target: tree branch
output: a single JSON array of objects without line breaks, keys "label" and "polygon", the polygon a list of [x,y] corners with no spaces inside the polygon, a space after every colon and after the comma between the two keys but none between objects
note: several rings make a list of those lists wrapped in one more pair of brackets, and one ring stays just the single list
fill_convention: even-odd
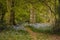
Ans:
[{"label": "tree branch", "polygon": [[45,5],[47,6],[52,13],[55,13],[51,8],[46,2],[42,1],[44,4]]}]

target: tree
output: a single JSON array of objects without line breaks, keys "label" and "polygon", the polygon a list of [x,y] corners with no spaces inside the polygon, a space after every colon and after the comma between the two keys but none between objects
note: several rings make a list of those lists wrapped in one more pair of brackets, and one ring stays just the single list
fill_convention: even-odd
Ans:
[{"label": "tree", "polygon": [[30,12],[30,23],[35,23],[36,21],[36,16],[33,5],[31,2],[30,7],[31,5]]},{"label": "tree", "polygon": [[7,7],[3,7],[5,6],[1,3],[0,4],[0,10],[1,18],[1,22],[5,21],[4,20],[5,15],[7,11],[6,8]]},{"label": "tree", "polygon": [[59,29],[60,27],[60,0],[58,0],[58,5],[56,6],[57,8],[56,12],[57,11],[58,18],[56,18],[55,25],[57,28],[57,25]]},{"label": "tree", "polygon": [[10,22],[12,25],[16,25],[15,20],[15,13],[14,8],[15,4],[14,0],[12,0],[11,3],[11,9],[10,18]]},{"label": "tree", "polygon": [[9,15],[10,13],[10,18],[9,16],[10,20],[9,24],[11,25],[15,25],[15,13],[14,8],[15,4],[14,0],[7,0],[7,8]]}]

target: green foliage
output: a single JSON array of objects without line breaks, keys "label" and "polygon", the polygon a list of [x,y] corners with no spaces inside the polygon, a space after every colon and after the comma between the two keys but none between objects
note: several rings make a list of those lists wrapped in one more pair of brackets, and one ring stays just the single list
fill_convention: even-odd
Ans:
[{"label": "green foliage", "polygon": [[44,33],[53,33],[52,29],[53,31],[52,27],[51,29],[46,27],[46,30],[44,27],[44,29],[40,27],[41,28],[35,28],[32,26],[27,25],[26,27],[31,29],[33,32]]},{"label": "green foliage", "polygon": [[[50,10],[47,5],[44,4],[45,1],[46,2],[47,2],[47,4],[51,7],[54,12],[54,1],[53,3],[54,0],[49,1],[47,0],[46,1],[43,0],[14,0],[15,4],[13,9],[15,12],[15,19],[17,20],[14,20],[18,23],[19,22],[23,22],[31,20],[30,19],[30,9],[32,4],[34,8],[34,12],[36,13],[36,22],[40,22],[38,23],[43,22],[43,23],[48,21],[46,20],[49,20],[49,16],[47,15],[50,15],[48,11]],[[4,5],[4,9],[2,9],[6,11],[7,6],[6,1],[2,0],[0,0],[0,2]],[[44,2],[41,2],[43,1],[44,1]],[[50,6],[50,5],[51,5],[52,6]],[[47,8],[47,9],[46,10],[46,8]],[[8,14],[8,13],[7,12],[7,14]],[[41,16],[41,14],[42,14],[42,15]],[[46,15],[46,16],[45,17],[45,15]]]},{"label": "green foliage", "polygon": [[[23,22],[29,22],[30,21],[30,10],[33,5],[35,15],[36,14],[36,21],[37,23],[45,23],[45,22],[48,22],[50,20],[51,21],[52,19],[54,19],[55,16],[57,15],[57,16],[59,16],[59,20],[60,20],[60,11],[59,10],[60,10],[60,5],[58,4],[58,2],[56,2],[57,4],[55,4],[55,0],[14,0],[15,3],[15,5],[14,5],[13,9],[15,11],[15,21],[16,21],[16,23],[20,23],[20,22],[23,23]],[[6,3],[6,0],[0,0],[0,3],[2,3],[2,7],[0,6],[1,8],[0,8],[0,15],[3,13],[5,14],[7,12],[7,3]],[[9,18],[11,17],[8,14],[10,13],[7,13],[8,16],[7,16],[6,18],[8,19]],[[55,9],[55,6],[57,6],[57,8]],[[54,11],[57,10],[57,12]],[[4,21],[5,21],[5,18],[4,18]],[[10,18],[9,21],[10,21]],[[0,17],[1,18],[1,16]],[[7,17],[9,17],[7,18]],[[57,14],[58,14],[58,15]],[[6,16],[6,15],[5,16]],[[53,20],[54,21],[54,20]],[[6,21],[7,22],[7,21]],[[59,21],[58,21],[59,22]],[[5,23],[4,24],[5,24]],[[35,29],[34,29],[35,30]],[[38,30],[39,31],[39,30]],[[49,31],[48,31],[49,32]]]},{"label": "green foliage", "polygon": [[[36,20],[37,22],[44,22],[48,20],[49,16],[47,16],[47,15],[50,15],[48,14],[49,12],[48,12],[49,9],[45,5],[36,0],[31,1],[29,0],[29,1],[27,0],[25,1],[25,0],[16,0],[15,2],[17,3],[15,3],[15,9],[14,9],[16,13],[16,20],[18,22],[20,21],[21,22],[29,21],[29,15],[30,13],[29,10],[31,6],[30,5],[31,5],[31,2],[32,2],[32,5],[33,5],[36,14]],[[43,14],[41,15],[41,14]],[[46,17],[45,16],[46,15]],[[46,8],[47,8],[47,9]],[[46,18],[47,17],[47,18]]]}]

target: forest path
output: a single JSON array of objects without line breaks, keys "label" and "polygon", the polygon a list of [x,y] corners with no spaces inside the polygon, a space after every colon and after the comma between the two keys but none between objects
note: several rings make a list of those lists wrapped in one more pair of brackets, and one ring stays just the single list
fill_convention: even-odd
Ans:
[{"label": "forest path", "polygon": [[59,35],[51,34],[47,34],[34,32],[29,28],[27,26],[26,31],[31,35],[29,36],[33,39],[31,40],[60,40],[60,36]]},{"label": "forest path", "polygon": [[33,40],[37,40],[36,35],[37,37],[37,33],[34,32],[29,28],[27,26],[26,30],[30,35],[32,39]]}]

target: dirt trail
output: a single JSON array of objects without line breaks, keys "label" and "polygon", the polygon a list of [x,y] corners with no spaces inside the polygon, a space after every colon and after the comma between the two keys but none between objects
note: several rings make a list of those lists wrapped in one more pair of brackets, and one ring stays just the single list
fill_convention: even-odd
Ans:
[{"label": "dirt trail", "polygon": [[[42,34],[42,36],[39,36],[41,38],[42,37],[42,39],[40,39],[39,40],[60,40],[60,36],[58,35],[47,35],[49,36],[45,39],[43,39],[44,34],[42,33],[40,33],[34,32],[29,28],[27,26],[26,30],[30,35],[32,39],[33,40],[37,40],[39,39],[38,38],[37,39],[37,35],[41,35]],[[45,34],[45,36],[46,36],[46,35]]]},{"label": "dirt trail", "polygon": [[33,40],[37,40],[36,35],[37,34],[30,29],[31,28],[26,28],[26,30],[30,35],[32,39]]}]

